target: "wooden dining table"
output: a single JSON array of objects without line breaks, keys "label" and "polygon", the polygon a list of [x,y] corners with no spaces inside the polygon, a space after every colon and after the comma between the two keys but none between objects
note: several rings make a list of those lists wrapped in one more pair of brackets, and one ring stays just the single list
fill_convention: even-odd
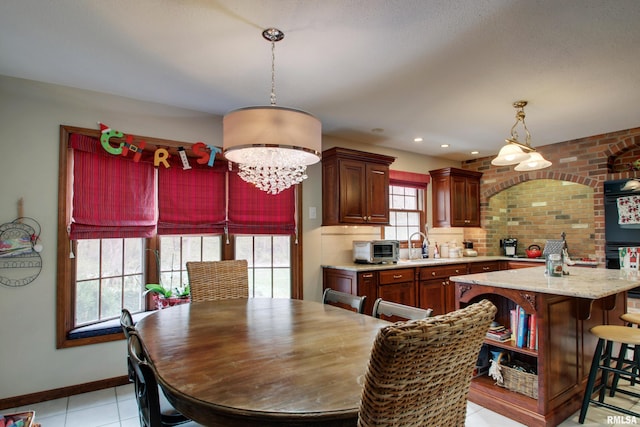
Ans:
[{"label": "wooden dining table", "polygon": [[206,426],[356,426],[364,377],[376,333],[389,322],[340,308],[311,301],[288,299],[252,298],[203,302],[180,305],[161,310],[140,320],[136,327],[166,398],[184,415]]}]

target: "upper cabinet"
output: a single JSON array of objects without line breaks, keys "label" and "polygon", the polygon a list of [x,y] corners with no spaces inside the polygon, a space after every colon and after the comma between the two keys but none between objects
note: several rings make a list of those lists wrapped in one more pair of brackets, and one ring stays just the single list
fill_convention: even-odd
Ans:
[{"label": "upper cabinet", "polygon": [[376,225],[389,225],[389,166],[395,159],[394,157],[335,147],[324,151],[322,155],[322,173],[323,225],[361,224]]},{"label": "upper cabinet", "polygon": [[431,171],[430,172],[432,180],[433,227],[480,227],[480,179],[483,173],[455,168],[445,168]]}]

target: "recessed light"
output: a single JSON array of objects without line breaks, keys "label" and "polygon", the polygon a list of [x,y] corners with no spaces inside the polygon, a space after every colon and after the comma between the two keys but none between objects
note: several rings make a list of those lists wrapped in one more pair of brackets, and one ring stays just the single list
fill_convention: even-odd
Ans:
[{"label": "recessed light", "polygon": [[479,154],[479,151],[472,151],[471,154],[474,155]]},{"label": "recessed light", "polygon": [[441,144],[440,147],[443,148],[448,148],[449,146],[449,144]]},{"label": "recessed light", "polygon": [[423,142],[423,138],[419,137],[415,137],[417,138],[414,138],[414,142]]},{"label": "recessed light", "polygon": [[371,132],[376,133],[383,133],[384,131],[384,129],[382,128],[375,128],[371,129]]}]

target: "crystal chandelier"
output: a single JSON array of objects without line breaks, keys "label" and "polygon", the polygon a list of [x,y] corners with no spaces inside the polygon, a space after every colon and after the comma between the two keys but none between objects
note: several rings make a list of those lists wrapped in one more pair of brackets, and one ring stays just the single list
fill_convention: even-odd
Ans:
[{"label": "crystal chandelier", "polygon": [[[504,140],[508,143],[500,149],[497,157],[492,160],[492,165],[501,166],[517,164],[514,169],[518,171],[531,171],[545,168],[551,166],[551,162],[547,160],[530,145],[531,136],[525,122],[525,117],[524,108],[528,102],[526,101],[518,101],[513,103],[513,107],[516,108],[516,121],[511,129],[511,138]],[[526,138],[524,143],[520,142],[516,127],[520,122],[525,132]]]},{"label": "crystal chandelier", "polygon": [[321,122],[309,113],[295,109],[276,106],[275,85],[275,42],[282,40],[285,34],[276,28],[270,28],[263,31],[262,35],[266,40],[271,42],[272,54],[271,81],[271,104],[267,106],[259,106],[243,108],[228,113],[223,119],[223,154],[227,160],[238,164],[239,176],[245,181],[253,184],[259,189],[271,194],[277,194],[307,178],[306,167],[320,161],[321,139]]}]

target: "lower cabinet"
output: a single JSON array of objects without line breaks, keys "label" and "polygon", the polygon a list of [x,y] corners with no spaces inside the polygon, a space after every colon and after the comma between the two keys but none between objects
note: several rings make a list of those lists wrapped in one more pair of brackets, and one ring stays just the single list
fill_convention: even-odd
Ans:
[{"label": "lower cabinet", "polygon": [[411,306],[416,306],[417,302],[414,279],[414,268],[408,269],[400,269],[388,270],[379,272],[379,278],[378,297],[390,301]]},{"label": "lower cabinet", "polygon": [[426,309],[433,309],[433,315],[443,314],[455,310],[455,297],[454,288],[448,277],[467,274],[467,264],[457,264],[452,265],[425,267],[418,268],[418,307]]}]

